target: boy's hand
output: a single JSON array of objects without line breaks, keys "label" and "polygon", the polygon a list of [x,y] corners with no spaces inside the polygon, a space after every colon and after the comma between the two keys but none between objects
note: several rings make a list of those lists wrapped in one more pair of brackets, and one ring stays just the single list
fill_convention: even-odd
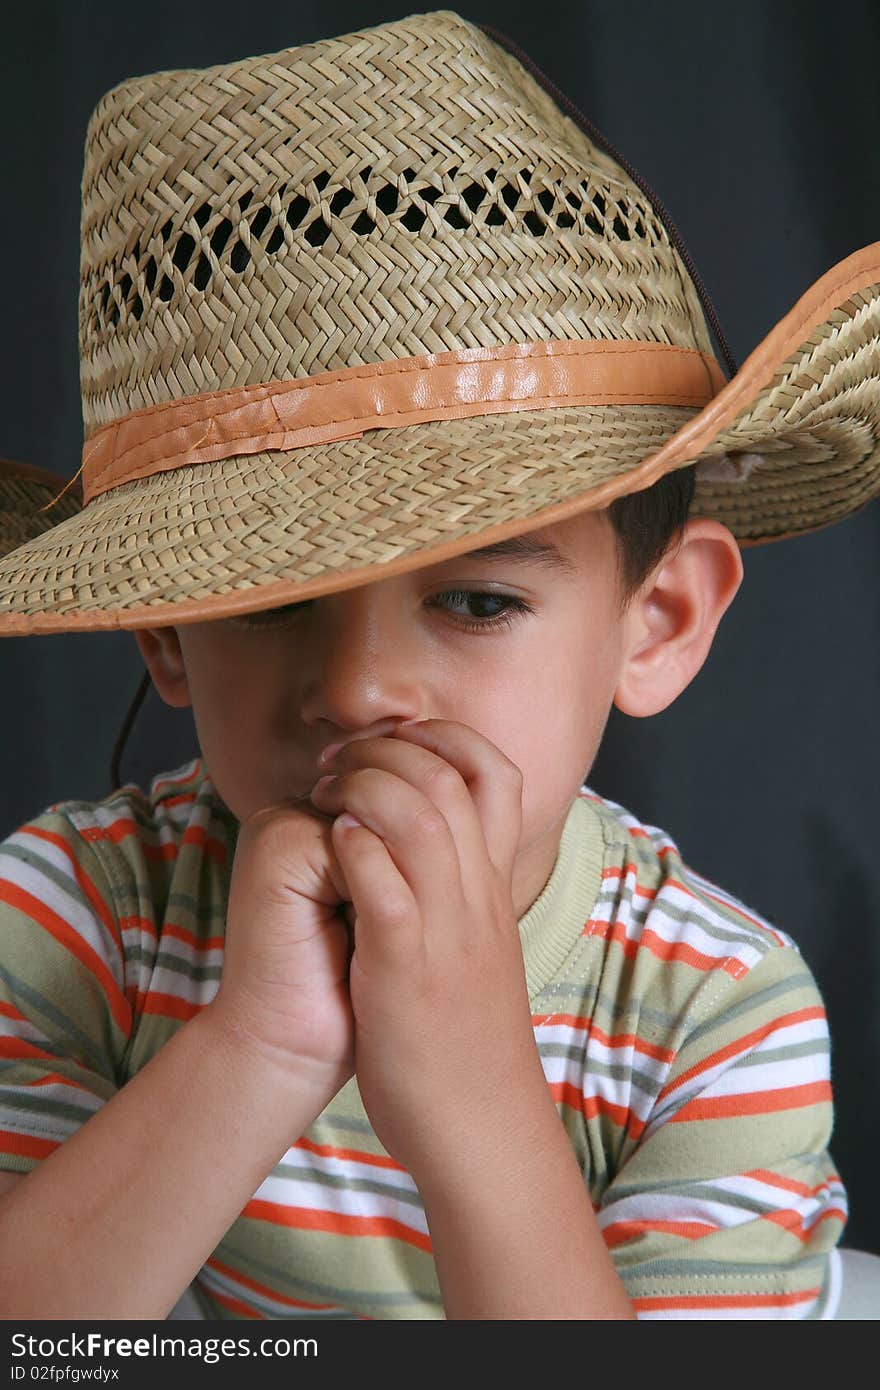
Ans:
[{"label": "boy's hand", "polygon": [[342,907],[351,897],[331,843],[331,821],[318,816],[308,800],[288,800],[261,810],[241,823],[230,882],[223,971],[219,990],[209,1009],[241,1043],[269,1063],[311,1077],[328,1102],[354,1072],[354,1022],[348,993],[348,967],[351,945],[351,909]]},{"label": "boy's hand", "polygon": [[313,804],[332,816],[347,810],[363,824],[349,828],[334,819],[331,838],[356,908],[349,985],[356,1023],[355,1054],[359,1089],[370,1120],[387,1150],[420,1181],[469,1157],[469,1139],[485,1125],[504,1124],[511,1091],[545,1084],[534,1039],[511,881],[522,821],[522,772],[478,731],[459,723],[434,719],[397,727],[392,736],[354,740],[342,748],[328,768],[336,779],[312,791]]}]

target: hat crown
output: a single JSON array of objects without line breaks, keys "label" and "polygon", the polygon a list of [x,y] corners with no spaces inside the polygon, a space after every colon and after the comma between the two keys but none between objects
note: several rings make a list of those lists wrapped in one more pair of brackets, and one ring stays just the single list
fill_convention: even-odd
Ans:
[{"label": "hat crown", "polygon": [[83,185],[80,339],[85,434],[136,409],[192,395],[427,353],[536,340],[582,338],[660,342],[712,352],[697,291],[648,198],[616,161],[594,144],[518,61],[477,27],[451,11],[437,11],[260,57],[200,70],[165,72],[123,83],[101,99],[89,124]]}]

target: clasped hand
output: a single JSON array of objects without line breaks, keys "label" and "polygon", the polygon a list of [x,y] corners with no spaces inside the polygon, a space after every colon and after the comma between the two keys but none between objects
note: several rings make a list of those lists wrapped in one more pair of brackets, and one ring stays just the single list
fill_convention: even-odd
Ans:
[{"label": "clasped hand", "polygon": [[[486,1124],[503,1125],[505,1103],[525,1072],[533,1083],[539,1070],[511,885],[522,824],[522,773],[486,737],[462,723],[431,719],[398,727],[390,736],[356,739],[341,748],[307,801],[290,801],[264,809],[241,824],[230,886],[224,971],[217,999],[242,1035],[288,1069],[305,1067],[318,1076],[327,1101],[355,1071],[364,1107],[382,1144],[415,1177],[439,1163],[453,1166],[465,1158],[467,1136]],[[343,812],[360,822],[347,826]]]}]

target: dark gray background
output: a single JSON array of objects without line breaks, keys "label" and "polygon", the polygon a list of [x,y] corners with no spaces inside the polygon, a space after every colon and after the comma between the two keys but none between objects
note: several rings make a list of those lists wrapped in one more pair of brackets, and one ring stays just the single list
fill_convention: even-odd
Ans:
[{"label": "dark gray background", "polygon": [[[875,1175],[880,1087],[880,895],[877,719],[880,699],[880,501],[858,515],[819,534],[745,551],[745,584],[721,627],[707,665],[673,707],[646,721],[613,714],[590,784],[674,836],[688,861],[795,937],[823,990],[831,1021],[838,1118],[832,1152],[850,1190],[852,1215],[846,1243],[880,1252],[880,1208]],[[818,276],[853,251],[879,238],[880,8],[874,0],[845,4],[739,0],[734,7],[697,0],[589,0],[576,4],[459,1],[459,14],[495,25],[523,47],[652,186],[685,237],[739,364]],[[156,0],[149,6],[63,1],[5,8],[0,78],[4,213],[0,221],[3,293],[1,455],[29,460],[71,477],[78,467],[81,442],[77,341],[79,183],[86,121],[100,94],[124,78],[169,67],[203,66],[344,33],[412,13],[419,4],[215,0],[199,7]],[[0,836],[56,800],[107,795],[113,745],[144,668],[131,633],[10,638],[0,644],[0,709],[7,734],[0,791]],[[165,708],[152,689],[130,736],[121,777],[144,782],[199,752],[191,713]]]}]

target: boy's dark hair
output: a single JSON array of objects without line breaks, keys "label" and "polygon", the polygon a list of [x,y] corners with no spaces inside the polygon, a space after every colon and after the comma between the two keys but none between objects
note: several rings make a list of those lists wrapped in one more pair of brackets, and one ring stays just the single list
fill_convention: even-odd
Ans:
[{"label": "boy's dark hair", "polygon": [[616,499],[606,510],[618,537],[619,579],[621,594],[621,610],[625,609],[645,579],[664,554],[676,535],[686,523],[695,489],[695,464],[670,471],[650,487]]}]

